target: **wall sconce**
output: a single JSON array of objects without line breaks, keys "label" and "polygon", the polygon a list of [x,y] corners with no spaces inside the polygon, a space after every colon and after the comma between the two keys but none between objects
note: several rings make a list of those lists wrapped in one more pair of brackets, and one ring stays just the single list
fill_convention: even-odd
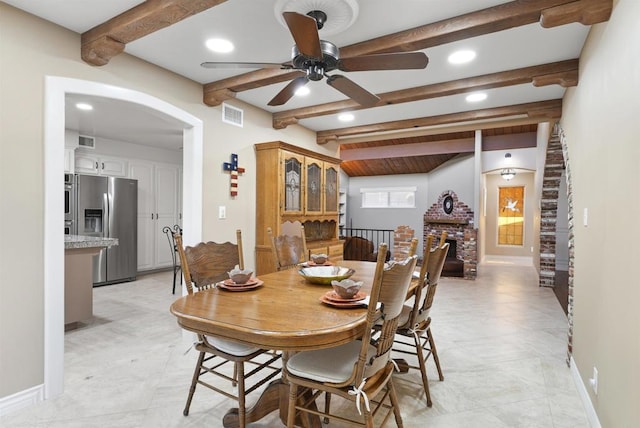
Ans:
[{"label": "wall sconce", "polygon": [[[511,168],[504,168],[500,173],[503,179],[509,181],[515,177],[516,173],[515,169]],[[511,154],[506,152],[505,157],[505,163],[509,164],[511,161]]]}]

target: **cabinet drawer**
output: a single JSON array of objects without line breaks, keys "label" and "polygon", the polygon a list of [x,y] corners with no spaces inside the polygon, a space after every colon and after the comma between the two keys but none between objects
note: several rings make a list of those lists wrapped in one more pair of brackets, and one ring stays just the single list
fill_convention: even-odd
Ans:
[{"label": "cabinet drawer", "polygon": [[328,246],[328,254],[331,260],[342,260],[343,258],[343,244],[341,243],[337,244]]}]

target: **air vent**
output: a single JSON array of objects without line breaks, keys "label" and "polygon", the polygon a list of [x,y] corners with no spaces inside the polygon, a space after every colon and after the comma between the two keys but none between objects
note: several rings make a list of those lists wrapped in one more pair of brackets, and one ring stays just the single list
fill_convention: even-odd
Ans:
[{"label": "air vent", "polygon": [[79,144],[78,142],[79,147],[81,147],[93,149],[95,148],[95,138],[93,137],[80,135],[79,138]]},{"label": "air vent", "polygon": [[226,123],[241,127],[243,127],[243,110],[229,105],[223,102],[222,107],[222,121]]}]

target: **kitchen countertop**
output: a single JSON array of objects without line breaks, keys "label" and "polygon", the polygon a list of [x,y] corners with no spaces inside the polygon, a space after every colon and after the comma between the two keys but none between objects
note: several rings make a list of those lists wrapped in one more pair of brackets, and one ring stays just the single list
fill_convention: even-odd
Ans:
[{"label": "kitchen countertop", "polygon": [[94,237],[78,235],[64,235],[64,248],[67,249],[88,248],[101,247],[110,247],[116,245],[119,243],[117,238],[112,238]]}]

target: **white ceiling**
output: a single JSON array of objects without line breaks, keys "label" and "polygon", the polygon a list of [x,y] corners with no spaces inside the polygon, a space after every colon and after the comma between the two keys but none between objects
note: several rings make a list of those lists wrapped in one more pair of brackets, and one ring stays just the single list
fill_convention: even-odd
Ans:
[{"label": "white ceiling", "polygon": [[[247,69],[212,70],[200,67],[202,61],[288,62],[293,41],[288,29],[277,20],[276,5],[285,0],[229,0],[220,5],[128,44],[125,52],[204,84],[251,71]],[[580,24],[571,24],[545,30],[538,23],[435,47],[423,50],[429,58],[429,66],[425,70],[334,73],[345,75],[371,92],[380,93],[568,59],[578,58],[589,28]],[[325,38],[340,47],[508,2],[503,0],[342,0],[358,4],[358,15],[350,28]],[[536,88],[531,83],[506,88],[487,90],[487,101],[470,105],[459,95],[355,111],[356,120],[346,125],[339,123],[335,114],[300,120],[300,124],[315,131],[381,122],[438,115],[470,110],[561,98],[565,89],[555,85]],[[182,144],[175,123],[152,112],[138,111],[140,107],[100,101],[92,116],[67,106],[68,127],[77,127],[82,133],[144,144],[162,144],[169,147]],[[82,0],[3,0],[7,3],[77,32],[82,33],[141,2],[137,0],[90,1]],[[310,82],[311,94],[305,97],[295,97],[283,106],[269,108],[268,101],[285,86],[286,82],[238,93],[237,98],[271,112],[281,111],[345,99],[343,95],[323,82]],[[231,54],[215,54],[205,49],[205,40],[212,37],[229,38],[237,47]],[[464,66],[452,66],[445,60],[450,53],[461,48],[474,49],[478,55],[474,61]],[[330,0],[298,0],[322,9]]]}]

